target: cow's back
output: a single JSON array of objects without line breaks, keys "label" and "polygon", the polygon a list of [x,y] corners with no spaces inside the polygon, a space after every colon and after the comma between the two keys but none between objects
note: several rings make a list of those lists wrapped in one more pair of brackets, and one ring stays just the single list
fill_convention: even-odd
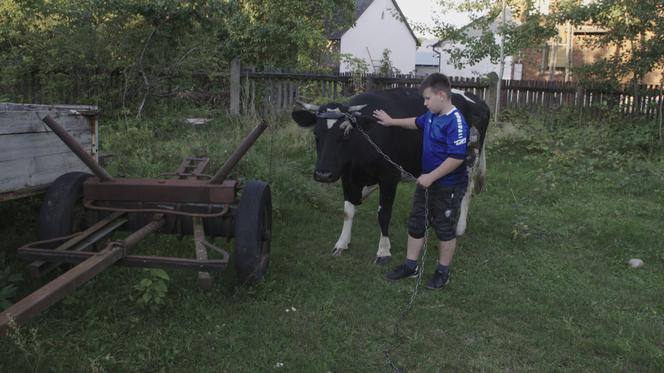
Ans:
[{"label": "cow's back", "polygon": [[423,103],[423,98],[417,89],[411,88],[394,88],[392,89],[363,93],[355,96],[350,100],[350,105],[368,105],[361,112],[366,115],[372,115],[373,111],[378,109],[382,109],[394,118],[405,118],[418,116],[426,112],[426,108]]}]

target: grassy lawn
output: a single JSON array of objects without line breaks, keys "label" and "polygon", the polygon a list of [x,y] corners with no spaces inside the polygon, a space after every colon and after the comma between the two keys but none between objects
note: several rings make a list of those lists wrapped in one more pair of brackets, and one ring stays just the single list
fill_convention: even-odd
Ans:
[{"label": "grassy lawn", "polygon": [[[661,151],[638,125],[622,128],[600,123],[564,125],[559,121],[516,116],[504,128],[493,128],[488,148],[488,181],[485,192],[473,199],[468,232],[460,241],[450,287],[441,293],[422,290],[402,328],[404,341],[392,355],[400,366],[411,372],[521,371],[664,372],[664,163]],[[236,170],[243,179],[257,178],[271,181],[274,203],[274,235],[268,280],[254,288],[237,288],[232,268],[216,277],[214,290],[199,291],[194,272],[169,271],[164,305],[140,306],[135,286],[151,274],[140,269],[112,267],[9,337],[0,340],[0,372],[146,371],[249,372],[356,372],[388,370],[382,352],[392,340],[393,327],[416,282],[409,280],[390,284],[382,277],[386,269],[371,264],[378,244],[377,192],[357,212],[351,247],[342,258],[329,255],[341,228],[343,209],[340,185],[324,185],[313,182],[314,149],[312,135],[284,119],[261,138]],[[112,175],[151,176],[174,170],[183,155],[210,155],[217,167],[254,123],[219,120],[207,128],[187,129],[177,119],[163,119],[144,124],[118,122],[101,129],[104,146],[117,155],[108,169]],[[20,273],[23,264],[14,258],[14,248],[35,238],[39,199],[0,203],[0,244],[10,270]],[[413,185],[404,183],[399,188],[391,229],[393,264],[402,261]],[[136,250],[142,254],[193,256],[192,240],[164,236],[147,238]],[[18,294],[25,295],[42,283],[25,277]],[[425,282],[434,269],[436,254],[430,250],[425,265]],[[632,257],[644,260],[644,268],[632,269],[625,262]],[[230,250],[232,246],[219,239],[215,242]]]}]

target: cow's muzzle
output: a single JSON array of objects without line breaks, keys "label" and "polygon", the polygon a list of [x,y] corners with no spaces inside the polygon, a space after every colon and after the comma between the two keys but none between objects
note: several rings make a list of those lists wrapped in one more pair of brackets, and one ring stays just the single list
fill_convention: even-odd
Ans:
[{"label": "cow's muzzle", "polygon": [[339,178],[336,176],[332,174],[334,173],[330,172],[317,170],[314,173],[314,180],[315,180],[319,182],[330,183],[335,181]]}]

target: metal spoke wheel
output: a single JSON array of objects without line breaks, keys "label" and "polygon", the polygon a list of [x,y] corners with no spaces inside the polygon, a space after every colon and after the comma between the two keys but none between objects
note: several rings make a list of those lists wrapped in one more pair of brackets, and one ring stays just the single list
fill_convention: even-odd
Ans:
[{"label": "metal spoke wheel", "polygon": [[268,268],[272,231],[272,211],[270,187],[267,183],[260,181],[250,181],[243,189],[239,203],[235,227],[235,268],[239,283],[244,284],[254,284],[261,281],[266,274]]},{"label": "metal spoke wheel", "polygon": [[82,207],[80,203],[83,193],[83,182],[93,175],[82,172],[71,172],[58,177],[48,188],[43,200],[38,219],[38,236],[40,240],[45,240],[68,235],[81,229],[84,221],[84,215]]}]

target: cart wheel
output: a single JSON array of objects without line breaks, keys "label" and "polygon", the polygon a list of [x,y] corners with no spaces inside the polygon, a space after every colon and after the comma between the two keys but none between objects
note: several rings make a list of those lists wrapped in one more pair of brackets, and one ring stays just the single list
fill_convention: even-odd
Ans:
[{"label": "cart wheel", "polygon": [[242,284],[252,284],[261,281],[266,274],[269,262],[272,222],[271,192],[268,184],[261,181],[250,181],[243,189],[239,203],[237,217],[235,225],[235,268],[238,279]]},{"label": "cart wheel", "polygon": [[68,235],[79,229],[83,221],[82,216],[78,216],[76,207],[77,203],[82,197],[82,190],[83,182],[92,175],[82,172],[71,172],[58,177],[48,188],[43,200],[38,220],[39,240],[45,240]]}]

